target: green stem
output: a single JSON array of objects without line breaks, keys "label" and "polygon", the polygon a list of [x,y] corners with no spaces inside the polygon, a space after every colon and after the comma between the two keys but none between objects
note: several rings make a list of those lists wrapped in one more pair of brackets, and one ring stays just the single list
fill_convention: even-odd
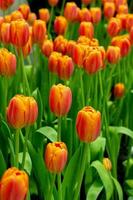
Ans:
[{"label": "green stem", "polygon": [[18,169],[19,163],[19,137],[20,129],[16,129],[15,138],[15,165]]},{"label": "green stem", "polygon": [[8,89],[8,78],[7,77],[3,77],[3,81],[2,79],[3,83],[2,85],[3,87],[3,108],[2,106],[3,110],[3,115],[6,120],[6,109],[7,103]]},{"label": "green stem", "polygon": [[58,188],[58,200],[62,200],[62,189],[61,178],[61,174],[60,172],[57,176]]},{"label": "green stem", "polygon": [[81,68],[80,70],[80,81],[81,89],[82,103],[82,107],[86,106],[85,105],[85,102],[84,91],[83,78],[83,72]]},{"label": "green stem", "polygon": [[24,169],[26,157],[27,144],[28,140],[28,136],[30,131],[30,127],[27,127],[26,130],[25,140],[23,154],[22,165],[22,169]]},{"label": "green stem", "polygon": [[52,174],[51,183],[50,189],[49,192],[48,199],[46,200],[52,200],[52,196],[54,184],[55,184],[56,174]]},{"label": "green stem", "polygon": [[52,20],[54,12],[54,7],[52,5],[50,15],[50,20],[48,26],[48,34],[50,38],[50,31],[52,23]]},{"label": "green stem", "polygon": [[63,0],[62,4],[61,9],[60,15],[64,15],[63,14],[65,3],[66,0]]},{"label": "green stem", "polygon": [[58,120],[58,133],[57,140],[60,141],[61,141],[61,117],[59,115]]}]

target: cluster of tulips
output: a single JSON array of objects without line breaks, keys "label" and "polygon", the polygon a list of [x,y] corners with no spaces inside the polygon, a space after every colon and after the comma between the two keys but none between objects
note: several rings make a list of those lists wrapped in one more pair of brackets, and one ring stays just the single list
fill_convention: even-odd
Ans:
[{"label": "cluster of tulips", "polygon": [[[133,34],[133,14],[129,13],[130,8],[126,0],[105,0],[101,1],[91,0],[81,0],[81,8],[78,7],[75,2],[68,2],[62,1],[62,6],[60,11],[57,6],[60,0],[47,0],[51,9],[41,8],[38,12],[38,18],[35,13],[31,12],[29,5],[25,4],[20,5],[17,10],[10,13],[9,9],[15,0],[0,0],[0,8],[3,12],[3,16],[0,17],[0,164],[0,200],[25,200],[36,199],[43,200],[88,199],[92,200],[101,199],[121,199],[133,196],[133,176],[131,172],[133,165],[132,155],[133,137],[132,110],[133,112],[133,94],[132,90],[133,84],[132,54]],[[124,139],[124,145],[127,145],[126,154],[121,153]],[[118,160],[121,168],[123,168],[122,181],[119,173]]]}]

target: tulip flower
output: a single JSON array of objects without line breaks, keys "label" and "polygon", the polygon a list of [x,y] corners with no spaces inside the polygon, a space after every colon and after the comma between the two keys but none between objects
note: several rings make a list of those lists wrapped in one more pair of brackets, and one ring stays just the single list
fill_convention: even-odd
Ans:
[{"label": "tulip flower", "polygon": [[18,169],[14,167],[10,167],[12,168],[7,169],[3,175],[0,184],[0,200],[25,200],[28,192],[29,183],[28,176],[25,172]]},{"label": "tulip flower", "polygon": [[49,143],[47,144],[44,157],[46,166],[49,171],[54,173],[58,173],[62,172],[66,164],[67,160],[68,153],[67,148],[65,144],[66,143],[60,142],[55,142],[53,143]]},{"label": "tulip flower", "polygon": [[20,11],[16,10],[15,11],[11,13],[11,21],[21,20],[24,19],[22,13]]},{"label": "tulip flower", "polygon": [[79,28],[79,34],[87,37],[91,39],[93,38],[94,34],[94,28],[92,23],[90,22],[81,22]]},{"label": "tulip flower", "polygon": [[54,25],[54,30],[56,34],[60,35],[64,35],[66,31],[67,27],[67,22],[66,18],[62,16],[59,16],[55,18]]},{"label": "tulip flower", "polygon": [[117,35],[118,35],[121,30],[121,23],[120,19],[116,18],[111,18],[109,21],[107,28],[107,31],[110,36],[113,37]]},{"label": "tulip flower", "polygon": [[86,46],[81,44],[76,44],[73,48],[72,56],[74,63],[78,65],[78,67],[83,67],[83,63],[85,55],[85,50]]},{"label": "tulip flower", "polygon": [[10,23],[5,23],[5,22],[1,24],[0,29],[0,37],[2,42],[6,44],[9,44],[11,39],[10,34]]},{"label": "tulip flower", "polygon": [[30,8],[29,5],[25,4],[21,4],[18,9],[22,14],[24,19],[27,20],[28,16],[30,12]]},{"label": "tulip flower", "polygon": [[43,45],[42,43],[42,48],[41,49],[43,54],[47,57],[49,57],[53,51],[53,41],[51,40],[44,40]]},{"label": "tulip flower", "polygon": [[47,23],[48,22],[50,18],[50,14],[48,9],[44,8],[40,8],[42,9],[39,9],[39,18]]},{"label": "tulip flower", "polygon": [[90,9],[91,16],[92,20],[92,23],[96,24],[100,22],[102,13],[101,14],[101,9],[98,7],[93,7],[91,8]]},{"label": "tulip flower", "polygon": [[51,89],[50,90],[49,99],[49,103],[51,112],[52,112],[57,116],[59,117],[64,116],[69,112],[71,106],[72,100],[72,93],[70,88],[64,85],[60,84],[56,85],[53,85]]},{"label": "tulip flower", "polygon": [[107,171],[111,171],[112,167],[112,164],[109,158],[103,158],[103,164],[104,166]]},{"label": "tulip flower", "polygon": [[61,53],[55,52],[53,51],[49,57],[48,62],[48,67],[50,72],[58,74],[57,73],[57,66],[59,61],[59,57],[63,56],[62,55]]},{"label": "tulip flower", "polygon": [[118,83],[116,84],[115,85],[113,91],[114,97],[118,99],[123,97],[125,92],[125,85],[122,83]]},{"label": "tulip flower", "polygon": [[123,5],[123,4],[119,6],[118,9],[117,13],[120,14],[128,14],[128,5],[126,4]]},{"label": "tulip flower", "polygon": [[104,11],[103,9],[104,15],[107,19],[108,19],[114,16],[115,12],[115,4],[112,2],[106,2],[104,5]]},{"label": "tulip flower", "polygon": [[33,42],[38,43],[42,43],[45,37],[46,33],[46,23],[44,21],[40,20],[35,20],[33,24],[32,29]]},{"label": "tulip flower", "polygon": [[67,20],[71,22],[76,21],[78,17],[78,8],[75,2],[67,2],[64,9],[64,15]]},{"label": "tulip flower", "polygon": [[92,0],[81,0],[81,2],[87,6],[87,5],[91,3]]},{"label": "tulip flower", "polygon": [[84,8],[80,10],[79,9],[78,20],[79,22],[86,21],[90,22],[91,20],[91,13],[89,9],[85,8]]},{"label": "tulip flower", "polygon": [[52,6],[52,7],[57,5],[59,0],[48,0],[49,5]]},{"label": "tulip flower", "polygon": [[121,57],[120,52],[120,48],[116,46],[108,46],[108,48],[106,54],[106,58],[108,62],[112,64],[116,64],[120,59],[120,55]]},{"label": "tulip flower", "polygon": [[91,142],[95,140],[96,140],[100,133],[101,121],[101,115],[99,111],[97,111],[93,108],[89,106],[84,107],[82,110],[81,110],[78,112],[76,120],[76,128],[79,139],[84,142]]},{"label": "tulip flower", "polygon": [[5,10],[9,8],[14,2],[14,0],[0,0],[0,9]]},{"label": "tulip flower", "polygon": [[129,32],[130,30],[133,25],[133,14],[129,14],[127,15],[126,28]]},{"label": "tulip flower", "polygon": [[67,43],[67,48],[66,46],[67,50],[67,54],[72,57],[73,50],[75,45],[76,45],[76,42],[73,40],[69,40]]},{"label": "tulip flower", "polygon": [[28,16],[27,23],[28,21],[29,25],[31,25],[32,26],[34,22],[37,18],[36,14],[32,12],[30,12]]},{"label": "tulip flower", "polygon": [[116,17],[117,18],[121,21],[121,28],[125,30],[126,28],[127,20],[127,16],[129,15],[125,14],[117,14]]},{"label": "tulip flower", "polygon": [[61,35],[60,35],[56,37],[54,41],[54,51],[57,51],[63,53],[61,54],[66,54],[67,50],[67,43],[68,43],[67,39],[66,39]]},{"label": "tulip flower", "polygon": [[38,107],[37,103],[33,97],[29,97],[21,95],[15,95],[10,101],[7,110],[7,120],[9,124],[15,128],[22,128],[26,126],[28,126],[34,124],[37,118],[38,114]]},{"label": "tulip flower", "polygon": [[[30,34],[29,39],[25,46],[22,47],[23,56],[26,57],[30,54],[32,47],[32,38]],[[19,49],[18,48],[18,50],[19,50]]]}]

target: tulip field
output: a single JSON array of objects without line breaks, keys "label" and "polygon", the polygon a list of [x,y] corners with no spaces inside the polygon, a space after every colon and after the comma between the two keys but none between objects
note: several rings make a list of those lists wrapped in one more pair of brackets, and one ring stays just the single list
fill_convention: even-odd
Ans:
[{"label": "tulip field", "polygon": [[[133,200],[133,46],[133,2],[130,0],[81,0],[72,2],[64,0],[50,0],[44,1],[44,6],[34,12],[33,13],[32,6],[33,1],[18,4],[18,0],[0,0],[0,117],[0,200],[121,200]],[[15,10],[13,5],[18,5]]]}]

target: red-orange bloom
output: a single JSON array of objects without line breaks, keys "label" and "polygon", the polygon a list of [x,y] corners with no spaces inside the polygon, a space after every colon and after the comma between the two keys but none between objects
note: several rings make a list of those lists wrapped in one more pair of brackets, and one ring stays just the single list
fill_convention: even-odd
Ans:
[{"label": "red-orange bloom", "polygon": [[120,52],[120,48],[116,46],[108,46],[108,48],[106,54],[106,58],[108,62],[112,64],[116,64],[120,59],[120,55],[121,57]]},{"label": "red-orange bloom", "polygon": [[39,18],[47,23],[48,22],[50,18],[50,14],[48,9],[44,8],[40,8],[42,9],[39,9]]},{"label": "red-orange bloom", "polygon": [[114,17],[110,19],[107,27],[107,31],[110,36],[113,37],[117,35],[118,35],[118,34],[121,30],[121,23],[120,19],[116,18],[115,19]]},{"label": "red-orange bloom", "polygon": [[100,133],[101,121],[101,115],[99,111],[97,111],[93,108],[89,106],[84,107],[82,110],[81,110],[78,112],[76,120],[76,127],[78,136],[81,141],[86,142],[94,142],[92,141],[96,140]]},{"label": "red-orange bloom", "polygon": [[77,5],[73,2],[67,2],[65,6],[64,13],[65,18],[69,21],[76,21],[78,16],[78,9]]},{"label": "red-orange bloom", "polygon": [[92,1],[93,0],[81,0],[82,3],[86,5],[90,4]]},{"label": "red-orange bloom", "polygon": [[57,73],[57,67],[58,65],[59,59],[62,55],[62,54],[58,52],[54,52],[54,50],[49,57],[48,61],[48,65],[49,71],[53,73]]},{"label": "red-orange bloom", "polygon": [[61,54],[66,54],[67,50],[67,43],[68,43],[67,39],[66,39],[61,35],[60,35],[56,37],[54,41],[54,51],[57,51],[63,53]]},{"label": "red-orange bloom", "polygon": [[92,23],[90,22],[81,22],[79,28],[79,34],[87,37],[91,39],[93,38],[94,34],[94,28]]},{"label": "red-orange bloom", "polygon": [[11,76],[15,74],[16,70],[16,56],[10,52],[6,49],[5,48],[1,48],[0,51],[0,75],[9,76]]},{"label": "red-orange bloom", "polygon": [[113,91],[114,97],[120,99],[118,98],[122,98],[124,96],[125,90],[125,85],[122,83],[118,83],[116,84],[115,85]]},{"label": "red-orange bloom", "polygon": [[38,107],[37,103],[33,97],[29,97],[21,95],[15,95],[10,101],[7,110],[7,120],[9,124],[15,128],[22,128],[26,126],[28,126],[34,124],[37,118],[38,114]]},{"label": "red-orange bloom", "polygon": [[48,0],[49,5],[52,6],[56,6],[57,5],[59,0]]},{"label": "red-orange bloom", "polygon": [[11,13],[11,21],[22,20],[23,19],[23,15],[22,14],[20,11],[17,10]]},{"label": "red-orange bloom", "polygon": [[72,57],[73,50],[75,45],[76,45],[76,42],[73,40],[69,40],[67,43],[67,54]]},{"label": "red-orange bloom", "polygon": [[27,21],[29,24],[30,25],[32,26],[34,22],[37,18],[36,14],[32,12],[30,13],[29,13]]},{"label": "red-orange bloom", "polygon": [[9,8],[14,2],[14,0],[0,0],[0,9],[5,10]]},{"label": "red-orange bloom", "polygon": [[108,19],[114,16],[115,12],[115,4],[112,2],[106,2],[104,5],[104,9],[103,13],[104,11],[104,16]]},{"label": "red-orange bloom", "polygon": [[25,46],[29,39],[29,25],[23,20],[18,20],[16,21],[12,21],[10,27],[11,40],[12,44],[18,47],[22,47]]},{"label": "red-orange bloom", "polygon": [[121,27],[122,29],[126,29],[127,20],[127,16],[129,15],[125,14],[118,14],[117,13],[116,18],[120,19],[121,23]]},{"label": "red-orange bloom", "polygon": [[94,7],[90,8],[90,10],[92,19],[92,23],[99,23],[101,19],[101,13],[102,15],[101,10],[99,7]]},{"label": "red-orange bloom", "polygon": [[79,10],[78,15],[78,20],[79,22],[86,21],[90,22],[91,20],[91,14],[90,10],[86,8],[81,8],[83,9]]},{"label": "red-orange bloom", "polygon": [[35,20],[33,24],[32,29],[33,42],[38,43],[42,43],[45,37],[46,33],[46,23],[42,20]]},{"label": "red-orange bloom", "polygon": [[[32,47],[32,38],[30,34],[29,39],[25,46],[22,47],[22,51],[25,58],[26,57],[30,54]],[[18,48],[18,50],[19,50],[19,49]]]},{"label": "red-orange bloom", "polygon": [[58,173],[62,172],[66,164],[68,155],[67,147],[66,147],[65,143],[61,142],[55,142],[53,143],[49,143],[47,144],[44,157],[46,166],[49,171],[54,173]]},{"label": "red-orange bloom", "polygon": [[127,15],[126,28],[129,32],[130,30],[133,25],[133,14],[129,14]]},{"label": "red-orange bloom", "polygon": [[117,10],[118,14],[128,14],[128,5],[126,4],[122,5],[124,4],[120,5],[118,8],[118,12]]},{"label": "red-orange bloom", "polygon": [[72,56],[74,63],[78,65],[78,67],[83,67],[83,63],[85,54],[86,45],[80,44],[75,44],[75,46],[73,48]]},{"label": "red-orange bloom", "polygon": [[60,84],[56,85],[53,85],[51,89],[50,88],[49,103],[51,112],[52,112],[57,116],[65,116],[69,111],[71,106],[72,100],[72,93],[70,88],[64,85]]},{"label": "red-orange bloom", "polygon": [[64,35],[66,31],[67,27],[67,22],[66,18],[62,16],[59,16],[55,18],[54,25],[54,30],[56,34],[60,35]]},{"label": "red-orange bloom", "polygon": [[2,23],[0,27],[0,37],[2,42],[6,44],[9,44],[11,39],[10,34],[10,23]]},{"label": "red-orange bloom", "polygon": [[18,169],[14,167],[10,167],[12,168],[7,169],[3,175],[0,184],[0,200],[25,200],[28,192],[29,183],[29,179],[27,174],[25,172]]},{"label": "red-orange bloom", "polygon": [[30,8],[29,5],[25,4],[21,4],[18,9],[22,14],[24,19],[27,20],[28,16],[30,12]]},{"label": "red-orange bloom", "polygon": [[45,39],[42,45],[42,48],[41,49],[43,54],[47,57],[49,57],[53,51],[53,41],[51,40],[46,39],[46,41]]}]

